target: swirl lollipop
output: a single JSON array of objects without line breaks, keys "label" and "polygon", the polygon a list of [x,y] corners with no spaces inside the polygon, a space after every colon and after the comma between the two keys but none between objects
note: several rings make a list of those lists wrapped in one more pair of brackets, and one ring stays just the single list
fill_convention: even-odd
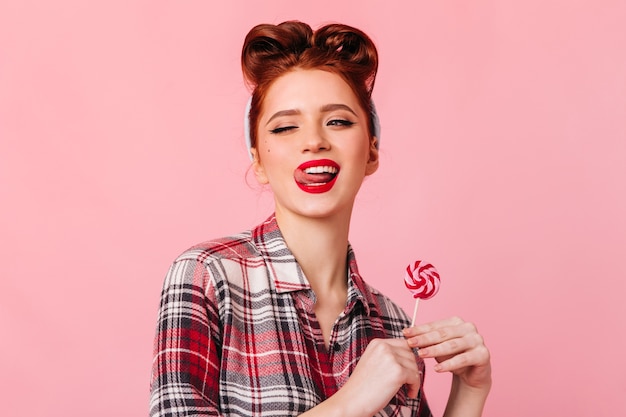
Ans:
[{"label": "swirl lollipop", "polygon": [[418,307],[420,299],[426,300],[432,297],[438,292],[440,285],[440,278],[439,274],[433,265],[424,261],[417,260],[413,264],[409,264],[406,269],[404,280],[405,285],[416,300],[411,327],[414,326]]}]

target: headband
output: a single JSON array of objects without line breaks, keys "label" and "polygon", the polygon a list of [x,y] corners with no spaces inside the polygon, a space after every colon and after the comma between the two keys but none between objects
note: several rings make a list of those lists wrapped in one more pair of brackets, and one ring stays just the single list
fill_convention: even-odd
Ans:
[{"label": "headband", "polygon": [[[244,134],[247,148],[251,160],[253,160],[252,153],[250,152],[251,148],[251,140],[250,125],[249,116],[251,108],[252,97],[250,97],[247,102],[245,109],[244,122]],[[379,149],[380,144],[380,140],[381,130],[380,121],[373,101],[371,101],[371,117],[373,125],[373,134],[377,139],[376,144],[376,148]]]}]

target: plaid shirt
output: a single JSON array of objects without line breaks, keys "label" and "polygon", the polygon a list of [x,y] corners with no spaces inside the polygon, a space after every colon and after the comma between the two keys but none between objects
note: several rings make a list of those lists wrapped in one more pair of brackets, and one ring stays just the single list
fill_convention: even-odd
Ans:
[{"label": "plaid shirt", "polygon": [[[348,379],[369,342],[375,338],[402,338],[402,329],[411,323],[405,313],[391,301],[364,282],[358,272],[354,254],[348,246],[348,294],[346,308],[335,322],[328,349],[325,344],[319,324],[314,313],[315,295],[292,253],[288,249],[273,216],[253,230],[227,238],[207,242],[189,249],[176,259],[166,276],[160,307],[155,346],[151,387],[150,416],[295,416],[310,409],[335,393]],[[421,390],[418,399],[407,398],[405,386],[377,416],[432,416]],[[424,372],[424,362],[417,358],[419,369]]]}]

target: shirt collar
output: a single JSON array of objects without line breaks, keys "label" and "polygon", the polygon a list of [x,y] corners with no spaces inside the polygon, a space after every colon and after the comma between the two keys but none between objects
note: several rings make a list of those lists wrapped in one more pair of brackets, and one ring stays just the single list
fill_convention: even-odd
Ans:
[{"label": "shirt collar", "polygon": [[364,307],[366,315],[370,316],[370,304],[369,299],[373,290],[366,284],[359,273],[355,256],[351,245],[348,245],[348,253],[347,257],[348,265],[348,289],[347,310],[351,310],[355,306],[357,302],[360,302]]},{"label": "shirt collar", "polygon": [[[267,220],[252,230],[252,240],[264,259],[273,282],[277,293],[284,293],[311,289],[310,285],[294,256],[288,248],[276,221],[275,214],[272,214]],[[356,261],[352,247],[348,245],[347,263],[348,267],[348,295],[346,308],[349,312],[359,301],[364,307],[366,314],[370,315],[370,304],[367,297],[372,291],[363,280],[359,274]]]}]

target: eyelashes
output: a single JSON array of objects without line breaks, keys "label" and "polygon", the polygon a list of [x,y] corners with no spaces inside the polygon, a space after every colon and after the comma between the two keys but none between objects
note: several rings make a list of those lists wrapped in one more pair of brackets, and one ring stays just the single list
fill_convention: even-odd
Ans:
[{"label": "eyelashes", "polygon": [[[349,120],[343,119],[332,119],[326,123],[326,126],[333,127],[349,127],[354,125],[355,123]],[[270,134],[275,134],[277,135],[289,132],[298,129],[298,126],[294,125],[290,125],[288,126],[283,126],[279,127],[269,130]]]},{"label": "eyelashes", "polygon": [[280,127],[273,129],[272,128],[269,132],[272,134],[279,134],[287,132],[292,130],[297,129],[297,126],[286,126],[284,127]]},{"label": "eyelashes", "polygon": [[332,119],[334,120],[330,120],[327,124],[327,126],[344,126],[348,127],[354,125],[355,123],[349,120],[341,119]]}]

